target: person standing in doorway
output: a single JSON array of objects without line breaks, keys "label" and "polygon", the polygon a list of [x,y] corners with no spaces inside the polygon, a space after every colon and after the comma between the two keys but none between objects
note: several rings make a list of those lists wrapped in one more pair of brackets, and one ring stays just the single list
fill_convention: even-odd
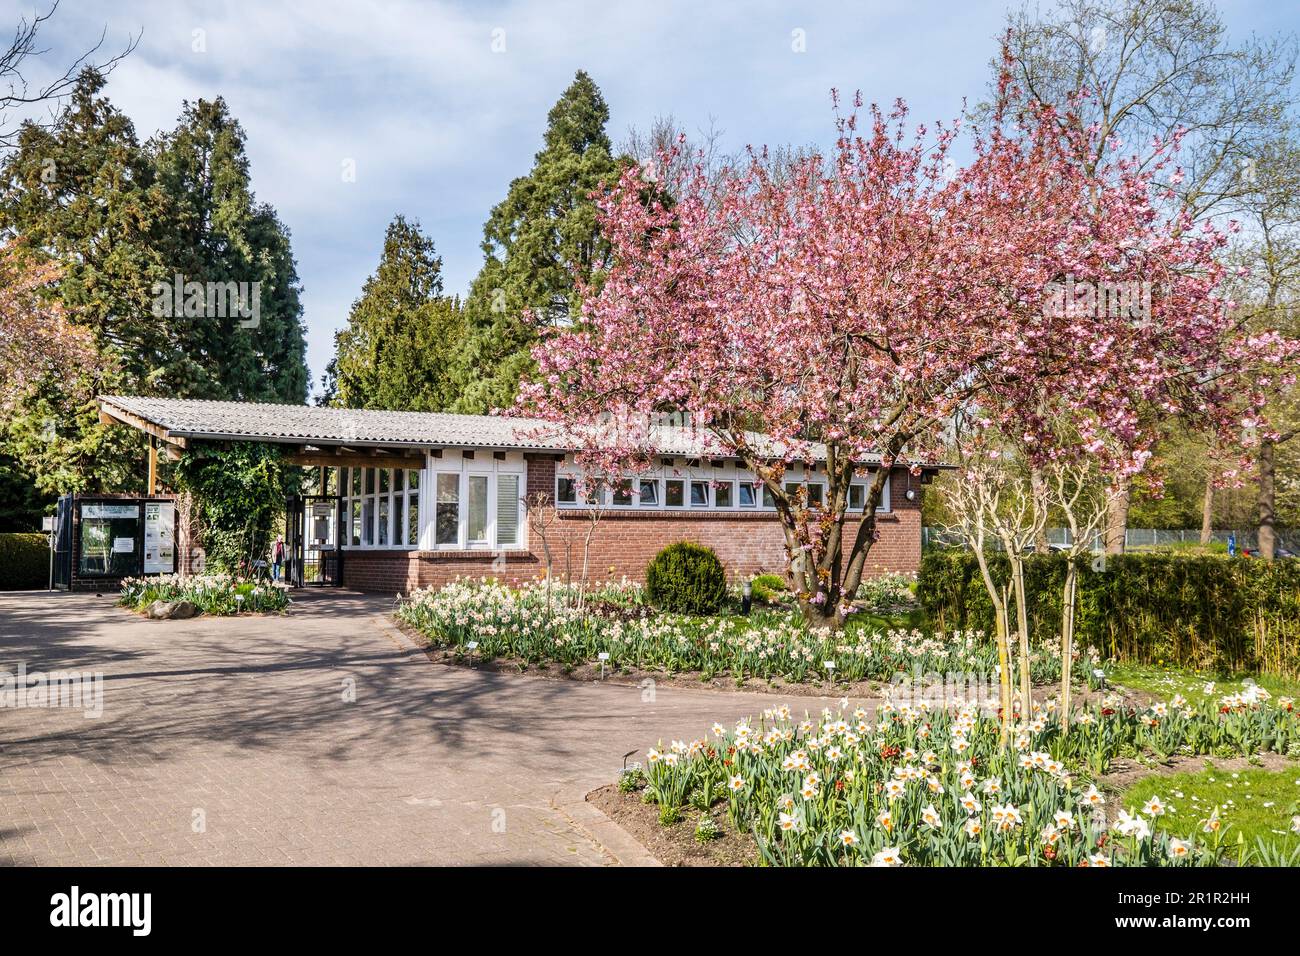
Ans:
[{"label": "person standing in doorway", "polygon": [[271,550],[272,577],[274,583],[280,583],[285,551],[283,535],[277,535]]}]

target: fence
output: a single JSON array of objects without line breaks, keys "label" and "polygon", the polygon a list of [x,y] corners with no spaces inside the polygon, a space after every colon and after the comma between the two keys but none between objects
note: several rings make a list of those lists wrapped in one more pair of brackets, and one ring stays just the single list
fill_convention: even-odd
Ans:
[{"label": "fence", "polygon": [[[1125,549],[1161,548],[1197,545],[1201,540],[1201,529],[1155,529],[1127,528],[1125,534]],[[1211,541],[1226,545],[1230,536],[1234,534],[1238,551],[1244,549],[1252,550],[1258,547],[1258,529],[1216,530],[1211,532]],[[960,535],[940,528],[922,527],[922,548],[943,547],[961,547],[964,543]],[[1277,548],[1300,554],[1300,529],[1276,529]],[[1048,544],[1060,547],[1071,543],[1069,528],[1046,528]],[[1092,546],[1094,550],[1101,550],[1105,541],[1099,532],[1095,537]],[[994,550],[1000,550],[1000,544],[994,542]]]}]

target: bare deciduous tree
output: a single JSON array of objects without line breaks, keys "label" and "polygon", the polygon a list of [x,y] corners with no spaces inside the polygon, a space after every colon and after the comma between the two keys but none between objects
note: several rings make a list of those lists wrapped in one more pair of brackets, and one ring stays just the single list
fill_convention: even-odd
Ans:
[{"label": "bare deciduous tree", "polygon": [[1074,636],[1078,602],[1078,561],[1081,556],[1093,550],[1094,540],[1110,512],[1110,500],[1116,492],[1113,486],[1105,487],[1090,461],[1084,459],[1056,461],[1047,468],[1046,495],[1048,503],[1063,515],[1070,539],[1063,549],[1066,557],[1066,574],[1063,589],[1061,630],[1060,634],[1062,669],[1059,707],[1062,730],[1068,732],[1070,720],[1072,663],[1074,652]]},{"label": "bare deciduous tree", "polygon": [[[1008,15],[1007,29],[1017,82],[1026,99],[1057,106],[1061,122],[1083,129],[1096,125],[1098,148],[1095,165],[1134,155],[1143,169],[1155,161],[1160,146],[1181,138],[1177,161],[1162,172],[1159,184],[1175,197],[1166,210],[1171,217],[1186,214],[1194,221],[1238,212],[1254,191],[1252,177],[1260,156],[1290,120],[1297,49],[1294,35],[1232,42],[1214,5],[1201,0],[1065,0],[1050,10],[1028,3]],[[1129,508],[1129,489],[1125,482],[1111,501],[1106,531],[1107,551],[1122,553]],[[1073,98],[1082,90],[1090,95],[1079,102]],[[994,77],[1002,67],[1001,59],[994,64]]]},{"label": "bare deciduous tree", "polygon": [[61,73],[32,80],[34,61],[48,53],[48,48],[42,48],[41,30],[56,14],[60,2],[54,0],[46,12],[20,18],[7,49],[0,48],[0,149],[15,146],[18,125],[11,117],[21,120],[31,118],[25,115],[35,107],[55,103],[72,90],[82,69],[91,68],[107,76],[120,61],[134,50],[138,43],[138,36],[132,36],[120,52],[102,59],[96,58],[106,40],[107,30],[102,31],[94,45],[73,60]]},{"label": "bare deciduous tree", "polygon": [[548,493],[539,491],[526,495],[523,499],[527,523],[530,533],[530,539],[540,543],[542,548],[545,572],[545,585],[546,603],[548,614],[552,609],[553,558],[549,537],[549,530],[558,518],[558,514]]}]

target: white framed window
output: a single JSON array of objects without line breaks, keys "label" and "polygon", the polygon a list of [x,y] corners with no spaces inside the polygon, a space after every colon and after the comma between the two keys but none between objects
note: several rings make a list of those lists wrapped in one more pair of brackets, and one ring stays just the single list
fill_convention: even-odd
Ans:
[{"label": "white framed window", "polygon": [[[759,510],[776,511],[773,494],[753,473],[731,462],[662,458],[654,471],[640,475],[628,475],[611,482],[599,482],[584,496],[580,490],[583,476],[571,459],[557,472],[554,499],[558,507],[586,507],[593,505],[618,509]],[[823,470],[796,466],[783,484],[786,493],[793,496],[803,490],[810,508],[824,508],[828,499],[828,486]],[[869,482],[856,479],[849,488],[848,510],[861,512]],[[890,512],[890,481],[886,478],[878,511]]]},{"label": "white framed window", "polygon": [[339,468],[338,489],[342,497],[344,545],[353,548],[415,548],[418,544],[420,521],[420,471],[416,469],[355,468]]},{"label": "white framed window", "polygon": [[670,508],[680,508],[686,506],[686,479],[678,478],[665,479],[664,506]]},{"label": "white framed window", "polygon": [[656,479],[641,479],[639,485],[639,505],[642,507],[658,507],[660,502],[659,487],[659,481]]},{"label": "white framed window", "polygon": [[[863,511],[865,507],[868,484],[864,482],[855,482],[850,485],[848,510],[853,511]],[[882,489],[881,498],[876,510],[880,513],[890,512],[891,508],[890,496],[892,476],[887,476]]]},{"label": "white framed window", "polygon": [[629,478],[613,482],[610,491],[610,504],[616,507],[632,507],[634,503],[633,486],[633,479]]},{"label": "white framed window", "polygon": [[708,508],[711,502],[710,489],[710,482],[703,480],[692,480],[690,483],[690,506],[693,508]]},{"label": "white framed window", "polygon": [[715,483],[713,488],[714,506],[720,509],[730,509],[734,507],[734,493],[735,483],[731,481],[723,481]]},{"label": "white framed window", "polygon": [[490,452],[479,451],[472,457],[461,456],[459,452],[449,451],[440,458],[430,458],[431,502],[430,528],[420,540],[431,550],[503,550],[524,548],[524,511],[525,467],[522,455],[514,454],[499,459]]},{"label": "white framed window", "polygon": [[459,472],[443,472],[435,472],[435,538],[434,543],[440,547],[460,547],[460,490],[461,476]]}]

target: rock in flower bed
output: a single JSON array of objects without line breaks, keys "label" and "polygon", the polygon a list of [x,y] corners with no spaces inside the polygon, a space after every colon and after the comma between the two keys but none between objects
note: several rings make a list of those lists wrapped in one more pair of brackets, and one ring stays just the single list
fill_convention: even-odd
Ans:
[{"label": "rock in flower bed", "polygon": [[[175,608],[188,604],[199,612],[214,615],[233,615],[243,613],[278,613],[286,610],[290,602],[287,588],[260,584],[224,574],[182,576],[176,575],[123,579],[118,604],[154,616],[175,616]],[[151,613],[160,605],[174,605],[172,614]]]},{"label": "rock in flower bed", "polygon": [[[979,631],[928,635],[915,631],[880,631],[849,621],[843,630],[808,629],[797,613],[768,611],[701,617],[656,613],[645,605],[638,585],[623,582],[579,596],[576,590],[553,584],[549,592],[542,581],[511,588],[494,580],[460,580],[444,587],[413,592],[400,604],[396,618],[426,635],[435,647],[454,649],[484,660],[506,658],[531,664],[554,663],[571,669],[603,659],[608,668],[700,673],[703,679],[725,674],[739,681],[751,678],[797,682],[830,679],[838,683],[893,679],[896,674],[961,672],[987,678],[995,673],[996,649]],[[1045,648],[1032,661],[1036,676],[1046,681],[1059,676],[1059,659]]]},{"label": "rock in flower bed", "polygon": [[1219,814],[1208,811],[1192,831],[1167,825],[1166,799],[1158,794],[1139,806],[1108,806],[1108,797],[1080,777],[1090,769],[1098,775],[1121,753],[1220,752],[1300,754],[1300,724],[1291,699],[1272,701],[1265,692],[1225,697],[1217,708],[1199,712],[1177,699],[1137,709],[1111,695],[1075,713],[1069,734],[1063,734],[1053,701],[1033,708],[1030,719],[1017,723],[1010,743],[1001,747],[997,717],[975,706],[884,701],[872,715],[863,709],[798,721],[786,708],[769,709],[757,724],[745,719],[731,728],[715,725],[712,740],[677,741],[648,751],[643,799],[657,806],[662,823],[673,824],[687,813],[722,808],[735,832],[752,834],[761,861],[769,865],[982,866],[1181,866],[1268,862],[1268,848],[1238,844]]}]

